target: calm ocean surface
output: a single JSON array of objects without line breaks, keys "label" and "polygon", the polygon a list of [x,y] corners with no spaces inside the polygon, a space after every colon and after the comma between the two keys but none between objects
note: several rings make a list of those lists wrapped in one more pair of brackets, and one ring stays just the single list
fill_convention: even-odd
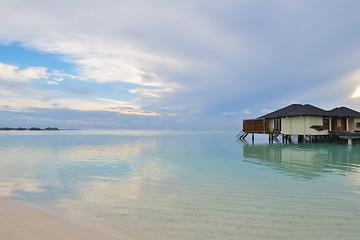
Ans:
[{"label": "calm ocean surface", "polygon": [[269,144],[266,137],[255,136],[255,144],[240,142],[235,139],[236,132],[135,131],[83,131],[34,132],[0,132],[0,195],[36,203],[65,214],[97,221],[144,240],[171,240],[274,239],[360,239],[360,144],[350,147],[343,143],[283,144],[279,143]]}]

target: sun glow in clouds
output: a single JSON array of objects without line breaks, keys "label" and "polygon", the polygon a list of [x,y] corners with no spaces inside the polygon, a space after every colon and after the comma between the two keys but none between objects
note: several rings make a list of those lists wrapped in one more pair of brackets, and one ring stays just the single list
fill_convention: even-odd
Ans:
[{"label": "sun glow in clouds", "polygon": [[360,85],[354,92],[351,97],[353,98],[357,98],[360,97]]}]

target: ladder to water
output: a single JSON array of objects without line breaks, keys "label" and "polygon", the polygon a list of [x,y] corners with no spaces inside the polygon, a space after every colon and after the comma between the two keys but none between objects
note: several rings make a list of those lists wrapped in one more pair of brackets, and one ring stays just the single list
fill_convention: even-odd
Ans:
[{"label": "ladder to water", "polygon": [[250,133],[246,132],[243,132],[243,130],[242,130],[235,136],[240,140],[245,140],[246,136]]}]

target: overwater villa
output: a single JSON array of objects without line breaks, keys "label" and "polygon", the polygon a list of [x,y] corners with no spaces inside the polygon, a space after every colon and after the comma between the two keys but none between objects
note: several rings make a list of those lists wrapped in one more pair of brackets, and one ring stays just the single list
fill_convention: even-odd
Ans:
[{"label": "overwater villa", "polygon": [[348,145],[352,144],[353,139],[360,139],[360,112],[344,107],[339,107],[328,111],[309,104],[293,104],[288,106],[267,114],[255,119],[251,119],[243,120],[243,129],[237,136],[240,140],[244,140],[250,134],[252,134],[252,139],[254,142],[254,134],[269,134],[269,141],[272,141],[282,134],[283,142],[291,141],[291,136],[298,136],[298,141],[302,141],[306,138],[311,141],[321,138],[343,138],[348,140]]}]

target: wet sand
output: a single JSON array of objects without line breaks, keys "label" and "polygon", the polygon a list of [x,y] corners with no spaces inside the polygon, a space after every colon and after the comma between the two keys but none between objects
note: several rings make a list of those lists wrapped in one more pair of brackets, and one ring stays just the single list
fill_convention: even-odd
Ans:
[{"label": "wet sand", "polygon": [[46,211],[34,206],[29,205],[25,203],[18,202],[4,198],[0,198],[0,240],[38,240],[42,239],[51,240],[96,240],[100,239],[105,240],[136,240],[116,231],[90,223],[69,220]]}]

